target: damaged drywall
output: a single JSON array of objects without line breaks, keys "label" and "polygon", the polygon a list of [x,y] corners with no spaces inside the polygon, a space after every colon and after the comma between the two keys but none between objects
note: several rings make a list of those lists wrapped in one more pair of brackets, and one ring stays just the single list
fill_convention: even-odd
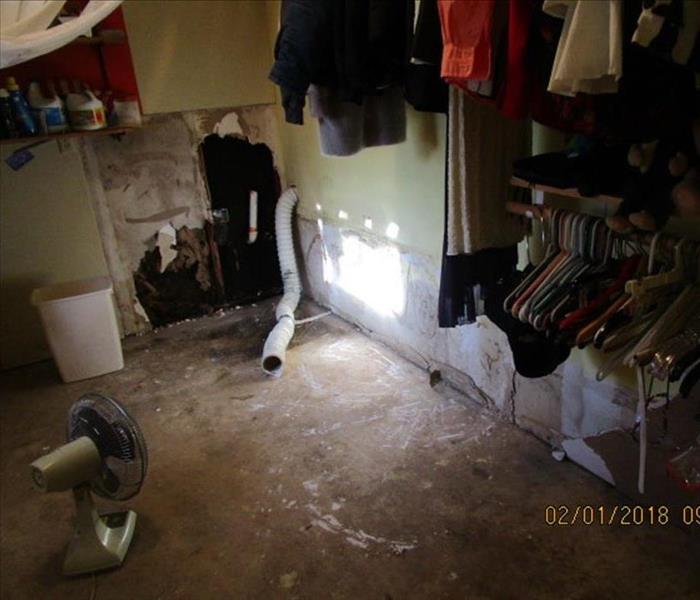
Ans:
[{"label": "damaged drywall", "polygon": [[253,143],[265,143],[272,151],[280,175],[279,144],[273,107],[261,106],[196,111],[151,116],[145,119],[144,127],[119,138],[103,137],[82,141],[83,164],[96,214],[124,332],[130,334],[148,330],[151,325],[144,316],[150,312],[140,305],[133,279],[147,253],[152,253],[158,246],[162,271],[176,258],[166,239],[171,238],[174,231],[203,231],[211,216],[206,184],[198,152],[199,144],[208,134],[233,135],[249,139]]},{"label": "damaged drywall", "polygon": [[[313,221],[299,217],[297,227],[305,289],[312,297],[352,321],[429,371],[439,370],[446,380],[493,410],[550,443],[559,445],[563,439],[590,436],[615,427],[629,427],[634,423],[635,399],[632,393],[609,382],[599,383],[577,360],[568,360],[547,377],[532,379],[523,378],[515,370],[506,335],[486,318],[480,316],[476,324],[450,329],[439,329],[437,316],[440,265],[432,258],[402,247],[383,238],[326,220]],[[390,281],[386,287],[365,298],[342,271],[348,268],[355,271],[364,284],[367,277],[375,277],[378,286]],[[365,264],[357,264],[363,257],[355,249],[363,246]],[[352,261],[347,259],[348,250],[354,252]]]},{"label": "damaged drywall", "polygon": [[158,327],[188,318],[200,316],[213,311],[220,296],[212,284],[212,270],[209,241],[206,233],[203,229],[191,228],[184,226],[177,230],[169,224],[158,230],[156,246],[145,253],[134,276],[135,288],[139,303],[153,326]]}]

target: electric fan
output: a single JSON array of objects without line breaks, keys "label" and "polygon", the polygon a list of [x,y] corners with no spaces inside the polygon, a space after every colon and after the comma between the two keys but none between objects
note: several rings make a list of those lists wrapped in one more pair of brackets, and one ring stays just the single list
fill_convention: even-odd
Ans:
[{"label": "electric fan", "polygon": [[139,492],[147,470],[147,451],[144,438],[136,422],[116,400],[96,393],[90,393],[81,397],[70,409],[67,426],[68,443],[31,463],[32,479],[35,487],[42,492],[64,491],[72,488],[76,505],[75,531],[68,547],[62,571],[69,576],[120,566],[124,559],[134,532],[136,513],[130,510],[122,512],[99,514],[94,503],[91,491],[110,500],[127,500]]}]

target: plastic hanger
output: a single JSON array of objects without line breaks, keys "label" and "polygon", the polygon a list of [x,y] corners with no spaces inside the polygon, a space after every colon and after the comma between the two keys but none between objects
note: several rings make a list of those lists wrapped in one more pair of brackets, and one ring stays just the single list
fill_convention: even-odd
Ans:
[{"label": "plastic hanger", "polygon": [[[625,287],[626,291],[635,297],[641,297],[646,293],[655,289],[675,285],[684,281],[686,276],[682,252],[686,239],[681,239],[674,247],[674,267],[669,271],[647,276],[637,280],[632,280],[627,283]],[[652,241],[652,246],[657,240],[656,234]],[[652,260],[654,247],[650,256],[650,265]]]}]

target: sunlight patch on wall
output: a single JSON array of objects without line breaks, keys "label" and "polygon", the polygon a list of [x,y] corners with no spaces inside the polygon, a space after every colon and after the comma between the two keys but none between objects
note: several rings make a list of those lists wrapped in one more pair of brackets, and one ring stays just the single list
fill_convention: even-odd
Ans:
[{"label": "sunlight patch on wall", "polygon": [[397,239],[400,231],[399,225],[391,221],[386,228],[386,236],[393,240]]},{"label": "sunlight patch on wall", "polygon": [[341,253],[337,261],[337,270],[324,252],[324,280],[338,287],[362,302],[379,315],[399,315],[403,313],[405,304],[405,291],[401,268],[400,255],[397,248],[389,246],[372,246],[354,235],[344,234],[342,238]]}]

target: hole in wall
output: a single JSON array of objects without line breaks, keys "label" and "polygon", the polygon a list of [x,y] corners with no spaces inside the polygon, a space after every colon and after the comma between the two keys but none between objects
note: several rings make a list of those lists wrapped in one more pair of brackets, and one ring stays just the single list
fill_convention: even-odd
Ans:
[{"label": "hole in wall", "polygon": [[269,147],[262,143],[253,144],[244,138],[228,136],[222,137],[214,134],[206,137],[200,147],[212,211],[227,211],[227,220],[226,224],[214,222],[214,236],[220,261],[224,297],[228,303],[244,304],[280,293],[282,287],[277,256],[274,221],[276,202],[281,192],[279,178],[274,166],[273,155]]},{"label": "hole in wall", "polygon": [[166,226],[156,233],[154,247],[146,252],[134,277],[137,297],[153,326],[157,327],[187,318],[201,316],[224,306],[245,304],[280,293],[282,288],[277,257],[274,224],[275,205],[280,193],[280,185],[270,148],[264,144],[253,144],[243,138],[213,134],[206,137],[200,145],[200,167],[204,173],[211,205],[211,218],[200,228]]}]

